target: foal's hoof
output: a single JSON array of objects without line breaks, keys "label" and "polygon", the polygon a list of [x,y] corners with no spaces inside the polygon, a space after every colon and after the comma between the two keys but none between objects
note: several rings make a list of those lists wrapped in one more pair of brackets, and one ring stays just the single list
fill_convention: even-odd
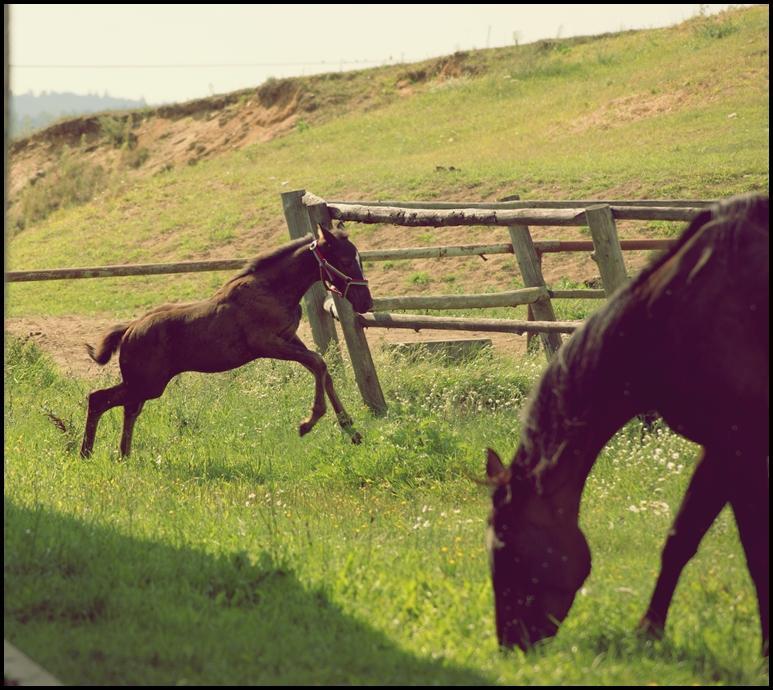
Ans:
[{"label": "foal's hoof", "polygon": [[362,441],[362,437],[360,433],[353,428],[353,419],[345,412],[341,412],[337,416],[340,427],[344,431],[349,435],[353,444],[360,444]]},{"label": "foal's hoof", "polygon": [[313,429],[314,423],[304,422],[299,425],[299,434],[301,437],[305,435]]}]

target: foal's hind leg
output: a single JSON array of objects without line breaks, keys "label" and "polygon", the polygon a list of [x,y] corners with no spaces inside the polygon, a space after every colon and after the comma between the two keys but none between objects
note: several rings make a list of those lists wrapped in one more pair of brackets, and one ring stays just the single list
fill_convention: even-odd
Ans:
[{"label": "foal's hind leg", "polygon": [[92,453],[96,430],[99,420],[104,412],[113,407],[124,404],[126,398],[127,390],[125,383],[113,387],[92,392],[88,398],[88,410],[85,430],[80,453],[82,457],[89,457]]},{"label": "foal's hind leg", "polygon": [[[352,419],[344,408],[334,388],[332,378],[323,359],[322,363],[324,367],[321,379],[325,390],[333,406],[340,427],[351,437],[352,443],[359,444],[362,440],[361,434],[354,428]],[[295,335],[292,340],[292,344],[307,351],[306,345]],[[317,381],[318,388],[320,383],[320,379],[318,376]]]},{"label": "foal's hind leg", "polygon": [[703,456],[694,472],[678,513],[669,534],[662,553],[662,565],[648,609],[638,625],[641,632],[660,639],[664,630],[668,609],[680,575],[685,565],[694,555],[702,538],[728,500],[729,496],[727,473],[722,466],[722,460],[709,455],[704,449]]},{"label": "foal's hind leg", "polygon": [[126,402],[124,405],[124,422],[120,447],[122,456],[126,457],[130,454],[131,450],[132,435],[135,422],[144,404],[143,400],[138,402]]}]

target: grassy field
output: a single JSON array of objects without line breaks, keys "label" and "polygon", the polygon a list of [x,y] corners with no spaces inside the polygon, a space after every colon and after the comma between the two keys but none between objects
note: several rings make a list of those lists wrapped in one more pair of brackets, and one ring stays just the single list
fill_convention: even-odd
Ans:
[{"label": "grassy field", "polygon": [[[78,456],[88,391],[116,383],[68,376],[30,342],[6,337],[4,376],[4,513],[5,637],[66,683],[91,685],[410,684],[768,685],[768,663],[761,661],[756,599],[731,513],[723,510],[680,580],[663,642],[642,641],[634,632],[658,573],[660,550],[689,479],[698,449],[663,427],[645,435],[637,421],[620,430],[601,454],[586,484],[580,518],[593,554],[593,570],[556,638],[528,655],[497,649],[491,585],[483,542],[489,498],[473,478],[484,477],[484,449],[490,445],[508,460],[518,444],[521,407],[544,367],[544,354],[484,356],[454,365],[435,358],[411,362],[373,350],[389,410],[375,418],[362,403],[348,364],[334,371],[335,383],[365,442],[354,447],[329,414],[302,440],[296,430],[312,404],[313,380],[301,366],[263,360],[221,375],[184,374],[173,381],[162,398],[148,403],[137,424],[131,459],[118,458],[121,415],[117,409],[104,415],[90,460]],[[768,7],[757,6],[660,30],[556,41],[468,54],[458,76],[443,80],[422,77],[422,66],[394,67],[317,79],[320,114],[281,138],[144,178],[117,175],[86,203],[69,203],[26,226],[8,242],[8,270],[251,256],[288,238],[278,194],[302,187],[327,198],[493,200],[517,192],[524,198],[711,198],[768,187]],[[225,281],[224,273],[8,284],[5,317],[63,316],[126,319],[162,302],[205,298]],[[375,295],[496,291],[521,285],[512,256],[438,262],[384,262],[365,265]],[[506,240],[501,230],[404,229],[348,225],[359,248]],[[556,300],[558,319],[584,319],[603,301]],[[559,258],[545,257],[557,288],[583,285],[584,273],[549,265]],[[655,223],[637,225],[640,236],[674,236],[684,225]],[[579,237],[583,230],[536,230],[535,238]],[[476,316],[512,317],[508,309],[475,311]]]},{"label": "grassy field", "polygon": [[[638,422],[620,431],[599,458],[584,492],[582,515],[595,565],[557,639],[531,655],[499,652],[494,634],[492,601],[483,536],[489,497],[468,477],[482,477],[485,445],[512,454],[518,439],[518,409],[542,367],[542,354],[509,363],[483,358],[461,365],[390,360],[385,392],[392,404],[385,418],[372,418],[358,401],[351,371],[336,373],[337,384],[366,441],[353,447],[328,415],[302,440],[295,431],[313,395],[310,377],[299,367],[265,360],[224,375],[180,377],[160,400],[148,404],[137,425],[133,458],[123,462],[116,456],[121,417],[116,410],[103,419],[92,460],[77,457],[87,385],[62,378],[36,347],[11,340],[7,351],[5,403],[5,635],[67,683],[120,684],[382,683],[387,684],[766,684],[767,668],[760,660],[756,601],[730,512],[723,513],[686,569],[673,604],[666,640],[658,643],[639,640],[633,631],[654,583],[661,548],[696,455],[696,448],[663,428],[641,441]],[[47,412],[64,421],[64,432],[50,422]]]}]

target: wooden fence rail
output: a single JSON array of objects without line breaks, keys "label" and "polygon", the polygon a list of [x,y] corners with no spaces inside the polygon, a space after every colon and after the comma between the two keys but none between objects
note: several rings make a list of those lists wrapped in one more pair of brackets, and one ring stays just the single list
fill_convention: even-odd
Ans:
[{"label": "wooden fence rail", "polygon": [[[484,209],[561,208],[584,208],[595,205],[607,205],[617,207],[627,207],[703,208],[714,203],[718,200],[679,199],[675,200],[521,200],[516,196],[496,202],[453,202],[431,201],[356,201],[357,206],[374,206],[424,209],[456,209],[465,208]],[[352,204],[352,202],[337,200],[326,202],[330,205]]]},{"label": "wooden fence rail", "polygon": [[[587,226],[586,208],[537,209],[533,208],[503,209],[456,208],[452,209],[428,209],[424,208],[410,209],[395,207],[367,206],[356,204],[326,204],[331,220],[352,221],[372,224],[380,223],[414,227],[481,226],[539,225],[554,226]],[[610,209],[614,219],[689,221],[700,212],[701,207],[603,206]]]},{"label": "wooden fence rail", "polygon": [[[134,264],[74,268],[10,271],[5,274],[6,282],[22,282],[109,277],[138,276],[229,270],[238,270],[245,266],[252,258],[234,258],[236,259],[208,260],[168,263]],[[364,250],[359,253],[363,261],[406,260],[415,259],[513,254],[512,244],[471,244],[463,245],[408,248],[385,250]],[[538,254],[559,252],[592,251],[594,247],[592,241],[548,241],[534,241],[534,247]],[[640,240],[620,240],[622,250],[660,250],[668,248],[675,241],[667,239],[644,239]]]},{"label": "wooden fence rail", "polygon": [[547,288],[543,286],[496,293],[466,295],[400,296],[394,297],[374,298],[372,311],[377,312],[389,311],[393,309],[455,309],[476,308],[509,307],[527,305],[549,296]]},{"label": "wooden fence rail", "polygon": [[240,269],[246,265],[249,259],[230,259],[226,260],[211,260],[169,263],[162,263],[57,269],[45,269],[21,271],[10,271],[5,274],[6,281],[11,282],[41,281],[50,280],[76,279],[167,274]]},{"label": "wooden fence rail", "polygon": [[426,329],[493,332],[510,333],[522,335],[531,332],[560,334],[573,332],[582,322],[578,321],[520,321],[514,320],[459,317],[440,317],[413,315],[400,315],[385,313],[374,312],[357,316],[360,323],[368,327],[398,328],[415,330]]}]

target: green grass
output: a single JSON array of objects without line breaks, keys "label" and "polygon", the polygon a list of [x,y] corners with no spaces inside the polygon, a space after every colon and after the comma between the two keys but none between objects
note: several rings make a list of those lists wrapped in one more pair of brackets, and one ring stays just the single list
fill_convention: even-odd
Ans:
[{"label": "green grass", "polygon": [[[301,367],[263,360],[224,375],[182,375],[158,401],[149,402],[137,424],[133,456],[124,462],[116,456],[121,415],[107,412],[101,424],[93,457],[86,462],[77,456],[88,385],[62,377],[35,347],[10,339],[6,354],[5,425],[5,636],[68,684],[636,684],[766,684],[768,667],[760,662],[756,601],[730,512],[722,513],[680,581],[664,642],[644,642],[633,633],[657,574],[660,549],[684,489],[697,448],[663,428],[640,443],[635,422],[618,432],[600,457],[585,488],[581,519],[594,555],[593,571],[556,639],[533,654],[499,652],[495,641],[492,596],[483,541],[488,495],[468,477],[483,475],[483,449],[490,444],[507,456],[518,441],[518,410],[544,365],[542,354],[515,362],[486,357],[449,367],[434,359],[407,363],[396,357],[377,364],[391,369],[383,384],[391,407],[386,417],[372,418],[359,402],[350,371],[335,373],[337,387],[366,440],[353,447],[328,415],[302,440],[295,429],[312,401],[311,379]],[[64,421],[64,433],[48,420],[47,411]]]}]

